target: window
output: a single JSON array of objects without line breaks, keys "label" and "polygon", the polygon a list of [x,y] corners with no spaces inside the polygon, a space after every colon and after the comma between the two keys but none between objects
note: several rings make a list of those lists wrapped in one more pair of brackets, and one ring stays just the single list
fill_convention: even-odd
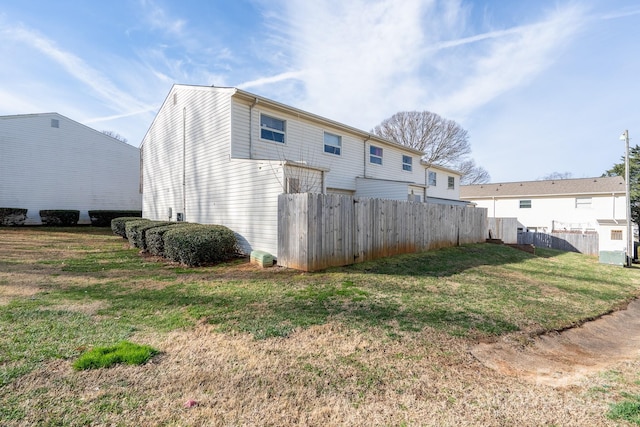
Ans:
[{"label": "window", "polygon": [[592,198],[588,197],[584,198],[576,198],[575,201],[575,207],[578,208],[584,209],[585,208],[591,208],[591,206]]},{"label": "window", "polygon": [[272,141],[280,143],[285,143],[285,121],[265,115],[261,115],[260,123],[261,127],[261,138],[263,139]]},{"label": "window", "polygon": [[622,240],[622,230],[611,230],[611,240]]},{"label": "window", "polygon": [[412,170],[412,157],[410,156],[403,155],[402,158],[402,168],[404,171],[408,171],[411,172]]},{"label": "window", "polygon": [[286,187],[287,185],[286,192],[289,194],[299,193],[301,192],[300,179],[298,178],[286,178]]},{"label": "window", "polygon": [[57,119],[51,119],[51,127],[55,128],[59,128],[59,120]]},{"label": "window", "polygon": [[428,173],[428,185],[431,186],[435,186],[437,185],[436,176],[436,172],[430,171]]},{"label": "window", "polygon": [[340,136],[325,132],[324,135],[324,152],[337,155],[341,155],[341,136]]},{"label": "window", "polygon": [[382,165],[383,148],[382,150],[382,148],[371,145],[370,148],[370,163],[372,163]]},{"label": "window", "polygon": [[448,179],[448,189],[454,189],[455,187],[455,178],[451,176],[449,176]]},{"label": "window", "polygon": [[519,208],[530,208],[532,207],[531,200],[520,200],[519,203]]}]

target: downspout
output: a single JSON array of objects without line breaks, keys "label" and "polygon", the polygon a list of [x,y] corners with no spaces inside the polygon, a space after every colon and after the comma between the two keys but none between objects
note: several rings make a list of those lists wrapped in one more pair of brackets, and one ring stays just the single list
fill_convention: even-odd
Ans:
[{"label": "downspout", "polygon": [[368,177],[367,176],[367,143],[371,138],[371,136],[370,133],[364,141],[364,156],[363,160],[364,178]]},{"label": "downspout", "polygon": [[429,184],[428,183],[428,175],[429,167],[427,164],[427,166],[425,169],[425,183],[424,198],[424,202],[427,203],[428,191]]},{"label": "downspout", "polygon": [[615,193],[612,193],[612,205],[613,211],[612,213],[612,217],[615,221],[616,215],[615,217],[616,213],[615,207],[616,201]]},{"label": "downspout", "polygon": [[496,218],[496,203],[495,196],[492,197],[493,203],[493,217]]},{"label": "downspout", "polygon": [[250,105],[249,112],[250,117],[249,118],[250,125],[249,128],[249,159],[253,159],[253,143],[252,145],[253,137],[252,139],[253,131],[252,120],[253,112],[253,108],[257,105],[259,101],[257,97],[255,99],[254,97],[254,102]]},{"label": "downspout", "polygon": [[182,167],[182,201],[183,221],[187,220],[186,219],[186,107],[183,108],[183,133],[182,137],[183,141],[183,149],[182,158],[183,162]]}]

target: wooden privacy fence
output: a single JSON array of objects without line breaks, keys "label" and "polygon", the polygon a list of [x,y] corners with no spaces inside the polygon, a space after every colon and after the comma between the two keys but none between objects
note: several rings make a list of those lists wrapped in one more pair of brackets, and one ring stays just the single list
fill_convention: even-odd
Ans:
[{"label": "wooden privacy fence", "polygon": [[536,247],[548,248],[566,251],[577,252],[590,255],[599,255],[599,238],[597,233],[591,232],[580,233],[570,232],[552,232],[551,234],[535,232],[518,233],[518,244],[532,244]]},{"label": "wooden privacy fence", "polygon": [[320,270],[332,266],[340,266],[398,254],[416,252],[468,243],[484,242],[487,232],[487,210],[482,208],[420,203],[392,200],[364,198],[355,198],[351,196],[301,193],[278,195],[278,265],[308,271]]}]

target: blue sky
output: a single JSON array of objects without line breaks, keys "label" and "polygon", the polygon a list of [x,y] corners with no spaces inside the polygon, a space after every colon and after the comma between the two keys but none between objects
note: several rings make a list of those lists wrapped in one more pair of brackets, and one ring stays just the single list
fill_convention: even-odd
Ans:
[{"label": "blue sky", "polygon": [[415,0],[180,0],[115,0],[107,2],[83,1],[0,0],[0,115],[57,112],[96,129],[117,132],[138,146],[172,84],[234,86],[367,131],[399,110],[428,110],[457,121],[469,132],[473,159],[490,173],[492,182],[534,180],[554,172],[569,173],[575,178],[598,176],[624,156],[624,144],[618,136],[628,128],[634,146],[640,139],[640,2],[619,0],[547,1],[543,0],[497,1]]}]

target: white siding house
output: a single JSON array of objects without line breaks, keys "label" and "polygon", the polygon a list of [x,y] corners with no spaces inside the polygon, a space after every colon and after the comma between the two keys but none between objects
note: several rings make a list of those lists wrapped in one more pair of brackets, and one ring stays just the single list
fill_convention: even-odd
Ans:
[{"label": "white siding house", "polygon": [[621,177],[599,177],[594,178],[551,180],[471,185],[461,187],[461,199],[473,203],[477,206],[487,208],[489,217],[502,218],[517,218],[520,232],[533,231],[546,233],[559,232],[598,232],[600,251],[617,251],[626,249],[626,237],[627,231],[625,180]]},{"label": "white siding house", "polygon": [[[281,193],[307,192],[345,194],[357,196],[422,201],[428,196],[427,166],[421,163],[421,152],[376,137],[368,133],[235,88],[181,85],[174,85],[145,136],[142,145],[143,169],[143,214],[144,218],[223,224],[237,233],[244,251],[265,250],[277,256],[277,196]],[[433,170],[453,177],[453,187],[437,196],[459,204],[459,173],[433,166]]]},{"label": "white siding house", "polygon": [[67,209],[80,211],[80,223],[90,223],[88,210],[141,210],[139,149],[56,113],[0,116],[0,207],[28,208],[26,224],[40,224],[39,211],[45,209]]}]

